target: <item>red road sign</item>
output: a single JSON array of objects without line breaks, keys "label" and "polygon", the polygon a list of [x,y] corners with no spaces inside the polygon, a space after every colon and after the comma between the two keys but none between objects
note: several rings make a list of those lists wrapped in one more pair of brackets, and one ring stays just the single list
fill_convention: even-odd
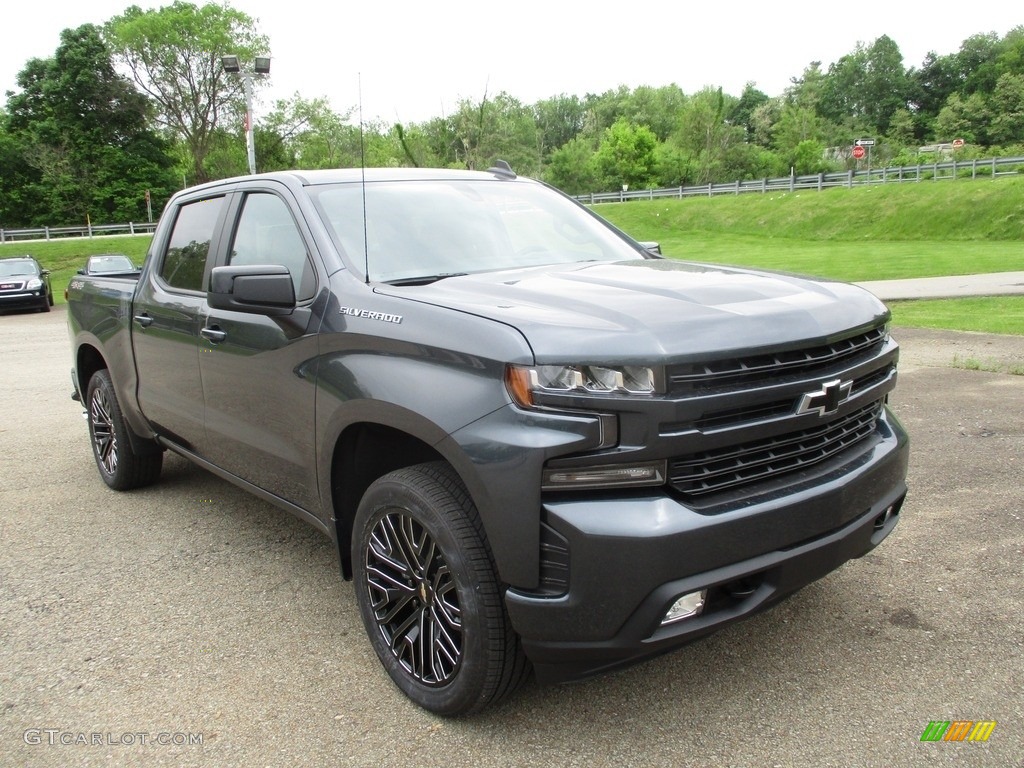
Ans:
[{"label": "red road sign", "polygon": [[853,158],[857,159],[861,159],[865,156],[866,152],[865,147],[858,145],[852,148],[852,154]]},{"label": "red road sign", "polygon": [[964,140],[959,138],[953,140],[952,144],[953,148],[960,148],[964,146]]}]

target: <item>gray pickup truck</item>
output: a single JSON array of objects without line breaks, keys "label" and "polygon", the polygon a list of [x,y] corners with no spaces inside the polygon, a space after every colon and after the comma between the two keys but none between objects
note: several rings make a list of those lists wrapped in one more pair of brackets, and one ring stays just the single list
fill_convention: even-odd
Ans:
[{"label": "gray pickup truck", "polygon": [[906,491],[908,437],[885,405],[896,381],[898,348],[888,332],[889,312],[874,296],[852,285],[665,259],[561,193],[500,166],[485,172],[411,169],[284,172],[221,181],[179,192],[164,210],[140,275],[74,277],[68,292],[75,397],[83,403],[98,472],[111,489],[126,490],[157,481],[167,448],[301,518],[336,544],[342,575],[351,580],[370,643],[395,684],[417,704],[442,715],[470,714],[508,695],[533,670],[540,683],[572,680],[649,658],[754,614],[879,544],[894,529]]}]

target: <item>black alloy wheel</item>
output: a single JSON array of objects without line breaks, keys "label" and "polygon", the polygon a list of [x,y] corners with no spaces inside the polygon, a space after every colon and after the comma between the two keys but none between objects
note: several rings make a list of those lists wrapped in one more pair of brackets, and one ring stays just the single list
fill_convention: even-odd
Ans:
[{"label": "black alloy wheel", "polygon": [[133,445],[108,371],[102,368],[91,376],[86,392],[86,402],[90,439],[97,467],[105,483],[114,490],[127,490],[150,484],[158,478],[162,467],[163,452],[158,446],[146,444],[140,440],[139,450]]},{"label": "black alloy wheel", "polygon": [[441,686],[449,682],[459,670],[463,654],[462,612],[452,572],[433,538],[413,516],[394,511],[381,517],[373,528],[366,554],[367,584],[376,625],[394,657],[409,676],[427,686]]}]

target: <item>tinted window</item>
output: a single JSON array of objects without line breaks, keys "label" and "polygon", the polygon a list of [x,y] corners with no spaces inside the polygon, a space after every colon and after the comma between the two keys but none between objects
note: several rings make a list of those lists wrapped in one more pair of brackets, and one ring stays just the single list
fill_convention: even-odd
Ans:
[{"label": "tinted window", "polygon": [[315,275],[307,254],[303,239],[285,203],[275,195],[267,193],[251,193],[246,196],[232,245],[229,264],[235,266],[258,265],[281,265],[288,269],[292,277],[296,298],[300,301],[311,298],[315,292]]},{"label": "tinted window", "polygon": [[203,291],[203,276],[212,238],[224,201],[224,197],[217,197],[186,204],[179,208],[170,240],[159,276],[171,287],[187,290]]}]

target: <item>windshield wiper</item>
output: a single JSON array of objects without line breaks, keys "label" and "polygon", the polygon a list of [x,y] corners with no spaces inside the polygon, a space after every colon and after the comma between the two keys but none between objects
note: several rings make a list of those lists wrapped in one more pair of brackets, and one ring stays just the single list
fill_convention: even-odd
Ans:
[{"label": "windshield wiper", "polygon": [[448,278],[468,275],[464,272],[451,272],[449,273],[441,273],[430,275],[402,278],[392,280],[384,281],[385,284],[396,286],[414,286],[430,284]]}]

